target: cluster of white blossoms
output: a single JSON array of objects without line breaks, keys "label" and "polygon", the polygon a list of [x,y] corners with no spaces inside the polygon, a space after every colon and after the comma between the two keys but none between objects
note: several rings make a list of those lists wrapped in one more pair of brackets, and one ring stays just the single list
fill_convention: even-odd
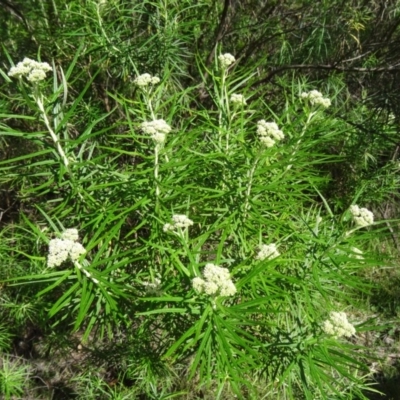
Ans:
[{"label": "cluster of white blossoms", "polygon": [[229,270],[225,268],[214,265],[215,264],[207,263],[203,271],[203,275],[204,279],[197,277],[192,280],[193,287],[196,291],[200,293],[204,293],[211,296],[233,296],[237,291],[236,287],[232,281],[230,275]]},{"label": "cluster of white blossoms", "polygon": [[218,58],[222,68],[226,68],[235,62],[235,58],[232,54],[228,53],[224,53],[226,54],[221,54]]},{"label": "cluster of white blossoms", "polygon": [[302,92],[300,96],[303,99],[309,100],[310,104],[313,105],[319,105],[325,108],[327,108],[332,105],[331,104],[331,100],[328,98],[324,98],[322,94],[318,91],[317,90],[313,90],[309,92]]},{"label": "cluster of white blossoms", "polygon": [[161,119],[157,119],[159,120],[155,120],[148,122],[143,122],[140,126],[144,133],[151,135],[151,137],[156,143],[160,144],[164,143],[166,139],[166,135],[171,131],[171,127],[167,124],[165,120]]},{"label": "cluster of white blossoms", "polygon": [[230,101],[235,105],[247,105],[246,100],[243,95],[239,94],[232,94],[230,98]]},{"label": "cluster of white blossoms", "polygon": [[374,220],[374,216],[372,212],[365,208],[359,208],[359,206],[355,205],[351,205],[349,209],[357,226],[364,227],[373,224]]},{"label": "cluster of white blossoms", "polygon": [[160,78],[151,75],[147,73],[144,73],[135,78],[134,81],[135,84],[140,87],[146,87],[146,86],[158,84],[160,82]]},{"label": "cluster of white blossoms", "polygon": [[145,287],[147,292],[150,294],[155,294],[159,292],[161,288],[161,280],[158,278],[154,278],[154,281],[152,282],[143,282],[143,286]]},{"label": "cluster of white blossoms", "polygon": [[276,244],[272,244],[266,245],[264,244],[260,246],[260,250],[256,256],[255,258],[262,261],[262,260],[275,258],[279,256],[280,254],[278,250]]},{"label": "cluster of white blossoms", "polygon": [[46,62],[38,62],[34,60],[28,58],[24,58],[22,62],[19,62],[16,66],[12,67],[8,73],[9,76],[19,78],[25,76],[29,82],[37,82],[46,79],[46,73],[52,71],[52,67]]},{"label": "cluster of white blossoms", "polygon": [[284,137],[283,131],[279,130],[278,125],[274,122],[266,122],[265,120],[261,120],[257,122],[257,133],[262,144],[268,147],[272,147],[278,141],[282,140]]},{"label": "cluster of white blossoms", "polygon": [[186,216],[187,215],[179,214],[175,214],[172,218],[172,224],[168,223],[165,224],[163,228],[164,232],[177,230],[176,229],[178,228],[183,229],[193,225],[193,221]]},{"label": "cluster of white blossoms", "polygon": [[348,322],[346,314],[343,312],[331,312],[328,320],[324,321],[322,328],[324,332],[337,338],[345,336],[346,337],[350,337],[356,333],[354,326]]},{"label": "cluster of white blossoms", "polygon": [[48,255],[47,264],[50,268],[59,266],[70,257],[72,261],[78,260],[80,256],[86,252],[85,248],[78,242],[79,237],[77,229],[67,229],[62,233],[61,238],[51,239],[49,245],[49,251]]}]

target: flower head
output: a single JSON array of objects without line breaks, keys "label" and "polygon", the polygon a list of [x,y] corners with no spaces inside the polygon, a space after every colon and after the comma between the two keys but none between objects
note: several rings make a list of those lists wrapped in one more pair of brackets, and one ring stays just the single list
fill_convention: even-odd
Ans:
[{"label": "flower head", "polygon": [[49,243],[49,249],[47,261],[47,264],[50,268],[59,266],[70,257],[72,261],[77,261],[81,255],[86,252],[85,248],[78,242],[78,231],[75,229],[67,229],[61,234],[61,238],[51,239]]},{"label": "flower head", "polygon": [[204,291],[204,287],[205,281],[201,278],[199,277],[195,277],[192,281],[192,285],[193,287],[197,292],[202,293]]},{"label": "flower head", "polygon": [[262,144],[263,144],[267,147],[271,147],[278,141],[282,140],[284,137],[283,133],[275,122],[266,122],[265,120],[261,120],[257,122],[257,133]]},{"label": "flower head", "polygon": [[232,54],[228,53],[224,53],[226,54],[221,54],[218,58],[219,61],[222,68],[226,68],[235,62],[235,58]]},{"label": "flower head", "polygon": [[29,74],[27,77],[27,80],[31,82],[37,82],[45,79],[46,78],[46,74],[43,70],[39,69],[33,69]]},{"label": "flower head", "polygon": [[160,82],[160,78],[151,75],[147,73],[144,73],[135,78],[134,81],[135,84],[140,87],[146,87],[146,86],[158,84]]},{"label": "flower head", "polygon": [[324,321],[322,328],[324,332],[337,338],[345,336],[346,337],[350,337],[356,333],[354,326],[348,322],[346,314],[343,312],[331,312],[328,320]]},{"label": "flower head", "polygon": [[77,229],[73,228],[68,228],[70,229],[66,229],[61,235],[61,238],[65,240],[70,240],[75,242],[78,241],[79,237],[79,234]]},{"label": "flower head", "polygon": [[158,144],[160,144],[164,143],[166,139],[166,135],[165,133],[157,132],[156,133],[152,135],[152,139]]},{"label": "flower head", "polygon": [[275,243],[267,245],[264,244],[260,246],[260,250],[256,256],[255,258],[262,261],[262,260],[275,258],[279,256],[280,254]]},{"label": "flower head", "polygon": [[166,135],[171,131],[171,127],[162,119],[158,119],[160,120],[155,120],[147,122],[143,122],[140,126],[144,133],[149,134],[154,141],[159,144],[164,143],[166,139]]},{"label": "flower head", "polygon": [[206,294],[214,297],[221,296],[233,296],[237,291],[236,287],[232,281],[229,273],[228,269],[217,266],[209,262],[205,267],[203,271],[203,275],[204,279],[197,277],[192,280],[193,287],[197,292]]},{"label": "flower head", "polygon": [[242,105],[247,105],[246,100],[243,95],[239,94],[232,94],[230,98],[230,101],[235,105],[241,106]]},{"label": "flower head", "polygon": [[143,282],[143,286],[146,288],[146,292],[150,294],[157,294],[161,289],[161,280],[158,278],[154,278],[154,281],[152,282]]},{"label": "flower head", "polygon": [[70,246],[69,241],[65,241],[59,238],[50,240],[49,247],[49,251],[47,260],[47,264],[49,268],[60,266],[63,262],[67,260],[69,253],[69,248]]},{"label": "flower head", "polygon": [[70,258],[74,261],[78,260],[80,256],[86,252],[86,250],[82,245],[81,243],[77,242],[72,242],[72,243],[69,248],[69,254]]},{"label": "flower head", "polygon": [[52,67],[46,62],[38,62],[34,60],[28,58],[24,58],[24,60],[13,67],[9,70],[8,75],[12,77],[20,78],[24,76],[26,77],[28,81],[33,82],[38,82],[46,78],[46,73],[52,71]]},{"label": "flower head", "polygon": [[193,225],[193,221],[186,216],[186,215],[177,214],[172,216],[172,218],[174,226],[180,228],[185,228]]},{"label": "flower head", "polygon": [[302,92],[300,96],[301,98],[309,101],[311,105],[321,106],[324,108],[328,108],[331,104],[331,100],[328,98],[324,98],[322,94],[318,91],[317,90],[313,90],[309,92]]},{"label": "flower head", "polygon": [[359,206],[355,205],[351,205],[349,209],[357,226],[362,227],[369,226],[367,225],[372,225],[374,221],[374,216],[372,212],[365,208],[359,208]]},{"label": "flower head", "polygon": [[187,215],[179,214],[175,214],[172,218],[173,224],[167,223],[164,225],[163,229],[165,232],[169,231],[173,231],[177,229],[178,228],[183,229],[188,228],[188,227],[193,225],[193,221],[186,216]]}]

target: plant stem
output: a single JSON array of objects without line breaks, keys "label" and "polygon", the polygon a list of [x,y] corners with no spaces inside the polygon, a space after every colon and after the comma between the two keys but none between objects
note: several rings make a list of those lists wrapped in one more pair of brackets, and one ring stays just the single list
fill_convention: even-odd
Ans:
[{"label": "plant stem", "polygon": [[259,161],[260,157],[258,156],[257,156],[250,171],[248,173],[248,184],[246,192],[245,202],[244,209],[244,218],[247,218],[247,216],[249,208],[249,200],[251,192],[252,184],[255,170]]},{"label": "plant stem", "polygon": [[292,168],[292,164],[290,164],[293,160],[296,153],[304,135],[308,126],[311,121],[312,117],[317,113],[315,112],[310,112],[310,114],[309,114],[306,122],[302,130],[299,138],[295,145],[291,158],[289,160],[289,164],[286,168],[285,172],[291,169]]},{"label": "plant stem", "polygon": [[37,93],[37,95],[35,95],[35,99],[41,113],[46,126],[56,146],[58,152],[63,161],[64,164],[68,169],[69,165],[69,161],[62,148],[58,138],[51,126],[46,113],[41,95]]},{"label": "plant stem", "polygon": [[221,89],[219,97],[219,124],[218,123],[219,129],[219,144],[220,152],[222,149],[222,140],[223,122],[223,118],[224,98],[224,92],[225,76],[225,72],[222,73],[221,82]]},{"label": "plant stem", "polygon": [[160,190],[158,182],[159,176],[159,144],[156,144],[155,147],[154,154],[155,158],[154,163],[154,175],[156,187],[156,210],[158,209],[158,205],[159,201]]}]

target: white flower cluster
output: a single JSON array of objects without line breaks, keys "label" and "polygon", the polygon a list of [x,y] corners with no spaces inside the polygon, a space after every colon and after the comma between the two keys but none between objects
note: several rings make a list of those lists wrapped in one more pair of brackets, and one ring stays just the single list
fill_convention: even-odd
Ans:
[{"label": "white flower cluster", "polygon": [[324,332],[337,338],[345,336],[346,337],[350,337],[356,333],[354,326],[348,322],[346,314],[343,312],[331,312],[328,320],[324,321],[322,328]]},{"label": "white flower cluster", "polygon": [[373,224],[374,220],[374,216],[372,212],[365,208],[360,208],[356,205],[351,205],[350,207],[350,211],[357,226],[364,227]]},{"label": "white flower cluster", "polygon": [[264,244],[260,246],[260,250],[256,256],[255,258],[262,261],[262,260],[275,258],[279,256],[280,254],[278,250],[276,244],[272,244],[266,245]]},{"label": "white flower cluster", "polygon": [[204,293],[211,296],[233,296],[237,291],[236,287],[232,281],[229,273],[228,269],[220,267],[210,263],[207,263],[204,269],[203,274],[204,279],[197,277],[192,280],[193,287],[196,291],[200,293]]},{"label": "white flower cluster", "polygon": [[302,92],[300,96],[303,99],[309,100],[310,104],[313,105],[319,105],[327,109],[330,105],[331,107],[331,102],[329,98],[324,98],[322,94],[318,91],[317,90],[313,90],[309,92]]},{"label": "white flower cluster", "polygon": [[85,248],[78,242],[78,231],[75,229],[66,229],[62,234],[60,239],[54,239],[50,240],[49,247],[49,252],[47,262],[48,267],[50,268],[59,266],[70,257],[72,261],[78,260],[80,256],[86,252]]},{"label": "white flower cluster", "polygon": [[246,100],[243,95],[239,94],[232,94],[230,98],[230,101],[235,105],[247,105]]},{"label": "white flower cluster", "polygon": [[9,76],[19,78],[26,75],[28,81],[33,82],[37,82],[46,79],[46,72],[52,71],[52,67],[48,63],[44,62],[38,62],[34,60],[28,58],[24,58],[22,62],[19,62],[16,66],[12,67],[8,73]]},{"label": "white flower cluster", "polygon": [[79,234],[77,229],[73,228],[68,228],[70,229],[67,229],[62,233],[61,238],[64,240],[69,240],[75,242],[77,242],[79,239]]},{"label": "white flower cluster", "polygon": [[257,133],[262,144],[268,147],[272,147],[278,141],[283,140],[284,136],[283,132],[279,129],[277,124],[273,122],[267,122],[264,120],[260,120],[257,124]]},{"label": "white flower cluster", "polygon": [[235,58],[232,54],[228,53],[224,53],[226,54],[221,54],[218,58],[219,61],[222,67],[222,68],[226,68],[235,62]]},{"label": "white flower cluster", "polygon": [[163,228],[164,232],[171,231],[175,230],[175,229],[179,228],[183,229],[193,225],[193,221],[186,216],[187,215],[179,214],[174,214],[172,218],[173,223],[172,224],[168,223],[165,224]]},{"label": "white flower cluster", "polygon": [[140,126],[144,133],[151,135],[151,137],[156,143],[161,144],[165,142],[166,136],[171,130],[171,127],[162,119],[158,119],[160,120],[155,120],[148,122],[143,122]]},{"label": "white flower cluster", "polygon": [[151,75],[147,73],[144,73],[135,78],[134,81],[135,84],[140,87],[146,87],[146,86],[158,84],[160,82],[160,78]]},{"label": "white flower cluster", "polygon": [[161,280],[158,278],[154,278],[154,281],[152,282],[143,282],[143,286],[145,287],[147,292],[150,294],[156,293],[160,291],[161,287]]}]

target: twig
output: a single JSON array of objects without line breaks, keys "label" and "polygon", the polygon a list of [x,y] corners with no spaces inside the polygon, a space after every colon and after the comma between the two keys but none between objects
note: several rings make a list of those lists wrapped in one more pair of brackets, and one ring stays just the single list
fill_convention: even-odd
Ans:
[{"label": "twig", "polygon": [[384,67],[373,67],[369,68],[365,67],[347,67],[329,64],[326,65],[322,64],[317,65],[313,64],[294,64],[292,65],[273,66],[271,72],[264,78],[256,82],[253,86],[256,86],[270,81],[274,75],[281,72],[286,70],[297,69],[304,69],[327,70],[345,72],[360,72],[364,73],[371,72],[381,72],[400,71],[400,65],[398,64],[392,66]]}]

